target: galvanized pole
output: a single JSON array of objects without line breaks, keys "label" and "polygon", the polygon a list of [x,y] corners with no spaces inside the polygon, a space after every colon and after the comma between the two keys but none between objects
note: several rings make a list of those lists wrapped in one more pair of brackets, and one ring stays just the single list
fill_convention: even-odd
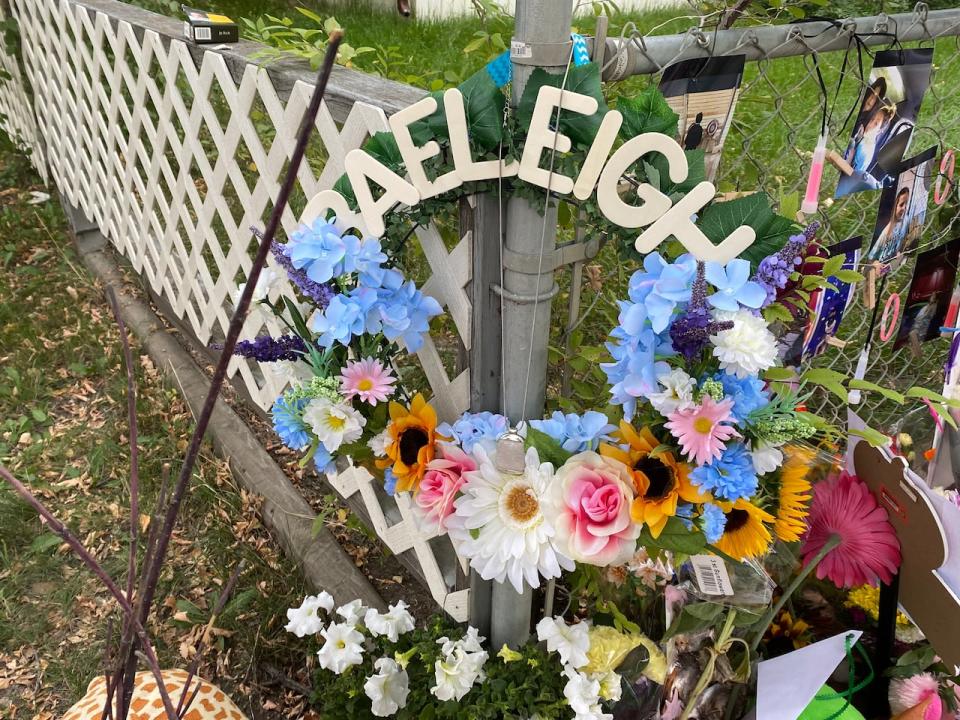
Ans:
[{"label": "galvanized pole", "polygon": [[[556,292],[553,267],[548,260],[556,246],[557,207],[548,207],[543,215],[525,199],[510,197],[506,207],[506,230],[503,287],[497,290],[501,296],[504,319],[502,343],[505,350],[502,381],[504,385],[503,411],[513,422],[541,417],[544,409],[548,345],[552,299]],[[516,27],[512,45],[513,71],[511,104],[516,108],[534,67],[542,67],[549,72],[563,73],[568,65],[571,49],[570,35],[573,0],[518,0],[516,6]],[[494,649],[506,644],[515,647],[525,642],[529,635],[533,591],[528,587],[519,595],[508,583],[494,583],[492,590],[491,638]],[[548,151],[541,160],[543,167],[550,167]]]}]

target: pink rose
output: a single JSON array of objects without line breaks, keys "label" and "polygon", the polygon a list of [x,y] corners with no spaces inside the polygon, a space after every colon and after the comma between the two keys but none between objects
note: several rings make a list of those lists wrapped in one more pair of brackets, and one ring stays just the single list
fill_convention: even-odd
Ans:
[{"label": "pink rose", "polygon": [[630,518],[630,507],[634,497],[630,472],[620,461],[589,451],[572,456],[557,472],[551,490],[555,513],[556,544],[560,550],[576,561],[601,566],[623,564],[633,556],[641,527]]},{"label": "pink rose", "polygon": [[446,520],[454,511],[454,502],[464,482],[463,473],[477,469],[477,465],[473,458],[455,446],[443,444],[441,448],[443,457],[432,460],[428,465],[415,498],[415,502],[425,521],[426,528],[441,534],[446,533]]}]

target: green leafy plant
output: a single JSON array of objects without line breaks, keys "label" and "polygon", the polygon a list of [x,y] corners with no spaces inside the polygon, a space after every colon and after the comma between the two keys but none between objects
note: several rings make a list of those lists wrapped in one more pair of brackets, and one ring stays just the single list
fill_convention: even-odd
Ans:
[{"label": "green leafy plant", "polygon": [[[245,38],[260,42],[269,46],[255,54],[259,59],[274,60],[286,57],[296,57],[306,60],[314,70],[319,68],[323,60],[331,33],[343,30],[335,17],[323,18],[312,11],[298,6],[297,11],[315,25],[304,27],[295,24],[293,19],[288,17],[282,18],[267,14],[256,19],[241,18],[240,23]],[[368,47],[357,48],[342,42],[339,46],[336,63],[349,67],[353,65],[355,59],[361,55],[374,52],[374,48]]]}]

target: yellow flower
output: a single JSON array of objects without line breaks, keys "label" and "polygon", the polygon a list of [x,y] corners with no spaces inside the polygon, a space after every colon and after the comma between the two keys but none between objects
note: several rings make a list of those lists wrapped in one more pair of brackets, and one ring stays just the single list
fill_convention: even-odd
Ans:
[{"label": "yellow flower", "polygon": [[503,661],[505,663],[515,662],[522,659],[522,654],[509,648],[509,647],[505,642],[501,649],[497,654]]},{"label": "yellow flower", "polygon": [[396,402],[391,402],[389,406],[390,422],[387,429],[389,439],[384,450],[388,458],[377,460],[377,466],[381,468],[390,467],[397,479],[396,492],[416,490],[425,472],[427,464],[434,459],[436,439],[447,439],[436,434],[437,418],[436,413],[419,392],[413,399],[409,409]]},{"label": "yellow flower", "polygon": [[[879,597],[880,589],[869,585],[865,585],[850,590],[844,603],[845,608],[857,607],[863,610],[875,623],[879,617]],[[898,611],[896,621],[897,626],[901,628],[907,628],[911,627],[911,622],[903,613]]]},{"label": "yellow flower", "polygon": [[616,669],[626,658],[631,651],[642,644],[648,652],[649,661],[641,673],[658,684],[663,684],[666,676],[666,658],[657,645],[641,632],[622,633],[611,626],[593,626],[589,629],[590,647],[587,653],[588,664],[580,670],[588,674],[603,673]]},{"label": "yellow flower", "polygon": [[715,545],[720,550],[738,560],[757,557],[764,554],[772,541],[771,533],[764,523],[773,523],[775,518],[764,510],[743,499],[739,499],[734,503],[716,503],[725,514],[726,522],[723,535]]},{"label": "yellow flower", "polygon": [[809,632],[810,626],[804,621],[798,618],[795,621],[787,610],[782,610],[778,618],[771,624],[767,634],[770,639],[781,639],[785,641],[789,641],[794,649],[799,649],[809,644]]},{"label": "yellow flower", "polygon": [[812,448],[798,446],[785,449],[786,458],[780,474],[779,503],[774,528],[777,537],[786,542],[798,542],[807,528],[806,520],[812,495],[812,487],[808,477],[814,464],[814,452]]},{"label": "yellow flower", "polygon": [[653,537],[659,537],[669,518],[676,514],[678,500],[699,503],[709,500],[689,480],[689,466],[676,460],[670,452],[664,452],[654,456],[649,455],[660,443],[647,427],[637,430],[626,421],[621,421],[618,440],[630,446],[625,450],[616,445],[600,444],[600,454],[620,461],[630,469],[636,495],[631,507],[631,515],[634,521],[648,526]]}]

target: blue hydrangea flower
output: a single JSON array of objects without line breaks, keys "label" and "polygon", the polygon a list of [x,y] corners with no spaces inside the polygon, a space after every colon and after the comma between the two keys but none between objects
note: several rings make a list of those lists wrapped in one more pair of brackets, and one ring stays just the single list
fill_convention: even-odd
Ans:
[{"label": "blue hydrangea flower", "polygon": [[556,410],[548,420],[534,420],[530,422],[531,426],[558,441],[566,452],[576,453],[590,450],[594,450],[598,447],[601,440],[606,438],[615,428],[604,414],[596,411],[589,411],[581,415],[575,413],[565,414]]},{"label": "blue hydrangea flower", "polygon": [[378,298],[375,290],[361,287],[355,289],[348,294],[335,295],[324,310],[313,317],[310,328],[319,333],[318,343],[325,348],[330,348],[336,343],[347,345],[354,337],[364,333],[367,322],[367,313]]},{"label": "blue hydrangea flower", "polygon": [[626,335],[621,325],[611,333],[611,337],[621,342],[609,342],[606,346],[613,359],[612,363],[601,363],[601,369],[605,372],[608,382],[611,386],[611,403],[622,406],[627,421],[635,414],[637,399],[646,397],[661,390],[657,381],[658,376],[668,373],[671,367],[665,362],[658,360],[656,356],[666,356],[672,354],[670,343],[657,336],[650,327],[633,337]]},{"label": "blue hydrangea flower", "polygon": [[716,504],[709,503],[703,506],[702,517],[702,523],[703,531],[708,543],[713,544],[719,541],[724,532],[726,524],[726,515]]},{"label": "blue hydrangea flower", "polygon": [[769,392],[765,390],[763,381],[754,376],[742,378],[722,372],[714,376],[723,386],[725,396],[732,398],[734,402],[732,410],[732,416],[736,422],[743,422],[749,414],[766,406],[770,401]]},{"label": "blue hydrangea flower", "polygon": [[317,468],[320,473],[330,473],[335,471],[336,467],[332,456],[328,450],[320,443],[314,455],[314,461]]},{"label": "blue hydrangea flower", "polygon": [[692,285],[696,274],[697,262],[692,255],[684,254],[673,263],[668,263],[656,251],[644,257],[644,270],[635,272],[629,283],[629,297],[632,302],[644,304],[652,329],[658,334],[663,332],[668,328],[677,305],[690,300]]},{"label": "blue hydrangea flower", "polygon": [[728,443],[720,458],[707,465],[698,466],[690,474],[691,481],[702,490],[709,492],[715,496],[732,502],[742,498],[754,496],[758,487],[758,481],[750,453],[742,443]]},{"label": "blue hydrangea flower", "polygon": [[391,343],[400,340],[409,352],[414,353],[422,347],[425,334],[429,332],[429,323],[431,318],[442,313],[442,308],[435,299],[422,293],[412,281],[405,281],[400,273],[394,270],[384,270],[382,284],[377,291],[377,301],[371,305],[366,318],[366,332],[372,334],[382,332]]},{"label": "blue hydrangea flower", "polygon": [[359,242],[359,246],[355,255],[347,256],[344,269],[348,272],[359,272],[359,284],[374,287],[380,286],[383,282],[384,273],[388,271],[381,266],[387,261],[387,255],[383,253],[380,241],[376,238],[368,237]]},{"label": "blue hydrangea flower", "polygon": [[311,444],[311,438],[308,432],[307,426],[302,419],[302,413],[311,398],[301,398],[288,401],[285,395],[280,395],[273,404],[271,412],[274,430],[280,438],[284,445],[293,450],[302,450]]},{"label": "blue hydrangea flower", "polygon": [[398,481],[397,477],[390,468],[386,468],[384,474],[384,489],[388,495],[396,495],[396,486]]},{"label": "blue hydrangea flower", "polygon": [[333,223],[318,217],[310,225],[302,224],[290,235],[290,240],[283,248],[284,253],[289,257],[294,267],[305,271],[310,279],[318,283],[324,283],[343,273],[343,262],[348,250],[348,242],[352,240],[360,241],[352,235],[343,236]]},{"label": "blue hydrangea flower", "polygon": [[760,284],[749,279],[751,267],[749,261],[738,258],[730,261],[725,267],[717,262],[705,262],[705,273],[707,281],[716,288],[716,292],[706,299],[716,309],[733,312],[739,310],[741,305],[754,309],[762,307],[767,297],[767,292]]},{"label": "blue hydrangea flower", "polygon": [[482,444],[487,450],[492,450],[493,445],[498,438],[509,430],[509,422],[505,416],[485,411],[477,413],[466,412],[456,421],[451,425],[447,423],[441,424],[437,429],[438,434],[451,438],[460,445],[465,452],[470,453],[477,444]]}]

